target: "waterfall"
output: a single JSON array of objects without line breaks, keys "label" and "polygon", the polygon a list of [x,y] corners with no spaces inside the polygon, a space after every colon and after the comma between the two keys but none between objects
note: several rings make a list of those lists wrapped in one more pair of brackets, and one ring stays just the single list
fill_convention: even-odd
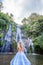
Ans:
[{"label": "waterfall", "polygon": [[13,43],[11,43],[12,31],[12,26],[10,24],[10,26],[7,33],[6,33],[4,41],[2,48],[2,52],[9,52],[10,50],[10,45]]},{"label": "waterfall", "polygon": [[[29,38],[27,39],[24,34],[20,27],[20,25],[17,25],[16,36],[16,42],[19,43],[17,42],[22,41],[24,46],[24,52],[27,52],[27,49],[30,48],[31,45],[32,51],[33,53],[34,51],[34,46],[31,38]],[[28,49],[28,51],[29,51],[29,50]]]},{"label": "waterfall", "polygon": [[17,25],[17,29],[16,36],[16,42],[21,41],[22,40],[21,31],[20,27],[21,26]]},{"label": "waterfall", "polygon": [[16,42],[22,41],[24,46],[24,52],[27,52],[27,49],[25,47],[24,42],[22,38],[22,33],[21,32],[20,25],[17,25],[17,29],[16,36]]},{"label": "waterfall", "polygon": [[34,54],[34,45],[31,38],[28,38],[29,47],[29,49],[31,45],[32,51]]}]

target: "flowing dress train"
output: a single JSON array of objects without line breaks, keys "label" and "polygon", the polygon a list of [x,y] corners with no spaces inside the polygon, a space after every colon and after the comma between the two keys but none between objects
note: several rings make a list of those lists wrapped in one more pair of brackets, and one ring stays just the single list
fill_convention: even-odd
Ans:
[{"label": "flowing dress train", "polygon": [[29,61],[24,53],[25,52],[17,52],[17,53],[12,60],[11,59],[10,65],[31,65],[31,62]]}]

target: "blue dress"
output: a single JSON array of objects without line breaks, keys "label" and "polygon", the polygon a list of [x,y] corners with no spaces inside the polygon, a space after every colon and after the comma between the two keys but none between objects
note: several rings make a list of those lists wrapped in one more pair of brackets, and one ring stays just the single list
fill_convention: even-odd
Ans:
[{"label": "blue dress", "polygon": [[10,65],[31,65],[30,61],[29,61],[24,53],[25,52],[17,52],[17,53],[12,60],[11,59]]}]

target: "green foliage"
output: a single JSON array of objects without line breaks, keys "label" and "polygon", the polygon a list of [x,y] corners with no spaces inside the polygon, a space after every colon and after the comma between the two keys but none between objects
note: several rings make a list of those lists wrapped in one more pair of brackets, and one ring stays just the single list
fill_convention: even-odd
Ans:
[{"label": "green foliage", "polygon": [[[34,45],[38,45],[39,47],[37,49],[40,47],[42,50],[43,48],[43,16],[41,15],[39,15],[35,13],[32,14],[32,15],[27,18],[27,19],[29,23],[30,24],[25,24],[25,26],[23,25],[24,28],[23,28],[26,32],[26,34],[29,38],[29,36],[33,38]],[[25,22],[25,21],[24,20],[24,22]],[[24,23],[23,22],[23,24],[24,24]]]},{"label": "green foliage", "polygon": [[5,14],[2,12],[0,12],[0,19],[1,19],[5,20],[8,25],[9,22],[9,24],[13,22],[13,21],[12,17],[7,14]]},{"label": "green foliage", "polygon": [[1,12],[0,13],[0,19],[2,19],[6,21],[6,23],[9,23],[10,21],[10,17],[8,15]]},{"label": "green foliage", "polygon": [[5,30],[7,25],[6,24],[5,20],[1,19],[0,20],[0,31],[3,30]]},{"label": "green foliage", "polygon": [[[12,13],[10,17],[7,12],[7,14],[6,14],[2,12],[0,12],[0,36],[1,38],[3,36],[4,37],[10,25],[12,25],[12,31],[15,32],[16,28],[16,24],[14,22],[12,16],[13,16]],[[0,45],[3,44],[3,40],[1,40]],[[3,34],[2,36],[1,34],[2,32]],[[14,43],[15,43],[15,42],[14,41]],[[15,46],[16,48],[16,45]]]},{"label": "green foliage", "polygon": [[34,42],[35,45],[39,45],[41,49],[42,48],[43,50],[43,34],[41,34],[41,35],[35,38],[33,42]]},{"label": "green foliage", "polygon": [[17,45],[16,41],[13,41],[13,46],[16,50],[17,49]]},{"label": "green foliage", "polygon": [[12,24],[12,32],[16,31],[16,23],[14,21]]},{"label": "green foliage", "polygon": [[3,40],[1,40],[3,36],[2,32],[0,35],[0,46],[2,46],[3,42]]},{"label": "green foliage", "polygon": [[0,34],[0,39],[2,36],[2,34]]},{"label": "green foliage", "polygon": [[0,30],[6,30],[10,27],[8,26],[14,22],[12,17],[7,14],[5,14],[2,12],[0,12]]},{"label": "green foliage", "polygon": [[6,24],[5,20],[1,19],[0,20],[0,25],[6,25]]},{"label": "green foliage", "polygon": [[[25,26],[26,25],[28,20],[25,18],[22,20],[22,22]],[[24,23],[24,21],[25,21],[25,22]]]}]

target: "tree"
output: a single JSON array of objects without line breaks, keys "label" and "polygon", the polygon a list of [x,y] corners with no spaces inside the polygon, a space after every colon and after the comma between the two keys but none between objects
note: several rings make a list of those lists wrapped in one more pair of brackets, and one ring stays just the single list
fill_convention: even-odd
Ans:
[{"label": "tree", "polygon": [[1,1],[0,3],[0,11],[1,11],[3,7],[3,3]]},{"label": "tree", "polygon": [[10,13],[10,16],[13,17],[13,15],[14,14]]},{"label": "tree", "polygon": [[[25,25],[24,24],[26,19],[23,20],[23,28],[22,28],[26,33],[27,37],[32,37],[35,49],[38,49],[35,51],[39,50],[37,51],[41,52],[39,51],[43,52],[42,49],[43,51],[43,16],[41,15],[40,15],[33,13],[34,14],[30,14],[32,15],[27,18],[28,22],[31,22],[29,24]],[[37,48],[37,47],[38,47],[39,48]]]}]

